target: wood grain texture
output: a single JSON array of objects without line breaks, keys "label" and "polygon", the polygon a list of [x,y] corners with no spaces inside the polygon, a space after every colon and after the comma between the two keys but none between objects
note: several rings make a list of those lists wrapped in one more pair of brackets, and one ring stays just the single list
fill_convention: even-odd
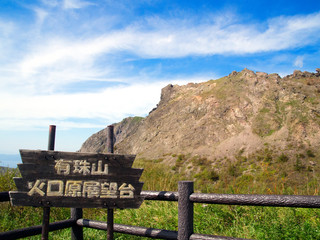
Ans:
[{"label": "wood grain texture", "polygon": [[135,198],[127,199],[114,199],[92,198],[70,197],[53,197],[29,196],[25,193],[18,192],[14,191],[9,192],[11,201],[16,206],[22,206],[45,207],[61,207],[84,208],[118,208],[122,209],[129,208],[139,208],[143,201],[145,197],[137,196],[133,197]]},{"label": "wood grain texture", "polygon": [[101,160],[107,163],[111,166],[118,167],[126,167],[131,168],[135,158],[135,155],[129,155],[111,154],[89,153],[69,152],[53,151],[31,150],[20,150],[20,153],[23,163],[46,164],[50,164],[48,163],[55,164],[56,159],[57,160],[63,159],[68,160],[86,160],[89,162],[95,162]]},{"label": "wood grain texture", "polygon": [[28,150],[20,150],[23,164],[18,165],[22,178],[14,178],[18,191],[9,192],[12,205],[19,206],[52,207],[93,208],[138,208],[141,204],[144,198],[140,194],[143,186],[143,182],[138,182],[144,169],[137,169],[131,168],[135,155],[104,154],[86,153],[77,153],[54,151]]},{"label": "wood grain texture", "polygon": [[[61,175],[57,174],[55,168],[55,164],[35,164],[26,163],[22,164],[18,164],[18,167],[23,178],[34,178],[35,175],[38,178],[54,179],[58,179],[75,178],[82,179],[84,178],[83,174],[75,173],[72,171],[70,171],[70,174],[66,175],[61,174]],[[137,178],[139,179],[144,169],[139,169],[124,167],[120,167],[108,166],[108,175],[88,175],[86,176],[89,180],[90,178],[95,179],[100,178],[98,179],[119,178]]]}]

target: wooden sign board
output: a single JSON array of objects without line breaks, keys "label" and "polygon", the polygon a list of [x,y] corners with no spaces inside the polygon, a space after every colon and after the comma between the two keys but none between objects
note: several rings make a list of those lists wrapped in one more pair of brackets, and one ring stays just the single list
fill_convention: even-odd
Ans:
[{"label": "wooden sign board", "polygon": [[9,192],[12,205],[19,206],[52,207],[94,208],[139,208],[145,198],[140,196],[143,184],[139,179],[144,169],[137,169],[131,168],[136,155],[101,154],[69,152],[47,151],[19,150],[20,152],[23,164],[17,164],[23,178],[14,178],[18,191],[13,191]]}]

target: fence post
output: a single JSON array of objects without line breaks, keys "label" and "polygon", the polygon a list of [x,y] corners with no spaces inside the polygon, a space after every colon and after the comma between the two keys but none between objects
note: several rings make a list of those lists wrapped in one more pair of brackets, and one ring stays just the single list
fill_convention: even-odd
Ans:
[{"label": "fence post", "polygon": [[179,181],[178,186],[178,240],[188,240],[189,238],[193,233],[193,202],[190,201],[190,196],[193,192],[193,182],[191,181]]},{"label": "fence post", "polygon": [[109,125],[108,127],[107,138],[107,152],[110,153],[114,153],[114,127],[113,125]]},{"label": "fence post", "polygon": [[[49,232],[49,227],[50,211],[50,207],[43,207],[43,214],[42,229],[42,233],[41,240],[48,240]],[[48,146],[48,150],[54,150],[55,144],[55,143],[56,125],[50,125],[49,128],[49,133]]]},{"label": "fence post", "polygon": [[[113,240],[114,230],[114,213],[113,209],[108,208],[107,211],[107,240]],[[108,153],[113,153],[114,151],[114,127],[111,125],[108,126],[107,143],[107,149]]]},{"label": "fence post", "polygon": [[[75,225],[71,227],[71,239],[74,240],[83,240],[83,227],[79,226],[75,224]],[[79,219],[83,218],[83,212],[82,208],[71,208],[70,211],[71,219],[75,221],[75,222]]]},{"label": "fence post", "polygon": [[[71,239],[74,240],[83,240],[83,227],[76,225],[74,225],[71,229]],[[73,219],[75,221],[79,219],[83,218],[83,213],[82,208],[71,208],[71,219]]]}]

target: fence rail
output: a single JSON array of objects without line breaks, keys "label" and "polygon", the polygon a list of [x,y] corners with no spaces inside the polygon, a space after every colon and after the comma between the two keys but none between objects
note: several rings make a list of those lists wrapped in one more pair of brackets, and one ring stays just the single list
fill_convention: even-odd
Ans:
[{"label": "fence rail", "polygon": [[220,204],[227,205],[259,206],[280,207],[313,208],[320,208],[320,197],[318,196],[291,195],[261,195],[239,194],[208,194],[194,193],[190,195],[190,201],[196,203]]},{"label": "fence rail", "polygon": [[[34,226],[26,228],[18,229],[1,233],[0,234],[0,239],[6,239],[6,240],[23,238],[41,234],[42,230],[42,225],[36,225],[38,226]],[[49,232],[54,231],[72,227],[72,226],[76,225],[76,221],[72,219],[67,219],[69,220],[65,220],[56,222],[49,224]]]},{"label": "fence rail", "polygon": [[[178,192],[162,191],[142,191],[141,196],[145,197],[145,200],[156,201],[178,201],[178,231],[172,231],[168,230],[118,224],[114,224],[114,232],[152,238],[163,239],[176,239],[180,240],[185,239],[195,240],[202,239],[219,239],[223,240],[230,239],[240,239],[242,238],[225,237],[221,236],[197,234],[193,232],[193,203],[200,203],[230,205],[257,206],[282,207],[311,208],[320,208],[320,196],[286,195],[261,195],[239,194],[213,194],[193,193],[193,182],[183,181],[179,183],[179,188]],[[92,228],[106,231],[108,226],[106,222],[83,219],[81,214],[75,215],[70,219],[49,224],[49,232],[66,228],[77,229],[78,233],[71,236],[73,240],[83,240],[82,232],[83,228]],[[41,225],[37,226],[0,233],[0,239],[16,239],[41,234]],[[0,192],[0,202],[4,202],[9,201],[9,192]]]}]

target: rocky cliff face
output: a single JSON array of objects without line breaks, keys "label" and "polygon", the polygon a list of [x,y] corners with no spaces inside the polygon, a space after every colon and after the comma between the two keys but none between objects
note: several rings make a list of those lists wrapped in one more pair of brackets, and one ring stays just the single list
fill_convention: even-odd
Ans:
[{"label": "rocky cliff face", "polygon": [[[115,142],[117,143],[121,142],[127,137],[128,137],[138,129],[141,122],[142,122],[143,118],[141,117],[129,117],[124,119],[119,123],[114,124]],[[94,134],[85,141],[82,146],[79,152],[90,152],[105,153],[107,150],[107,141],[106,143],[107,135],[107,128],[104,129]]]},{"label": "rocky cliff face", "polygon": [[[302,148],[318,149],[320,144],[320,69],[315,73],[296,71],[291,75],[282,78],[278,75],[252,71],[245,69],[240,72],[233,72],[229,75],[220,79],[196,84],[191,83],[183,86],[169,85],[162,89],[161,99],[156,109],[152,110],[146,118],[131,118],[125,119],[120,123],[115,124],[116,141],[115,152],[137,154],[139,158],[154,159],[164,158],[170,160],[171,156],[181,154],[192,156],[198,155],[213,161],[218,158],[231,158],[239,152],[248,155],[259,151],[267,145],[275,151],[295,152]],[[106,130],[102,130],[91,137],[82,145],[81,152],[104,152],[106,148]]]}]

